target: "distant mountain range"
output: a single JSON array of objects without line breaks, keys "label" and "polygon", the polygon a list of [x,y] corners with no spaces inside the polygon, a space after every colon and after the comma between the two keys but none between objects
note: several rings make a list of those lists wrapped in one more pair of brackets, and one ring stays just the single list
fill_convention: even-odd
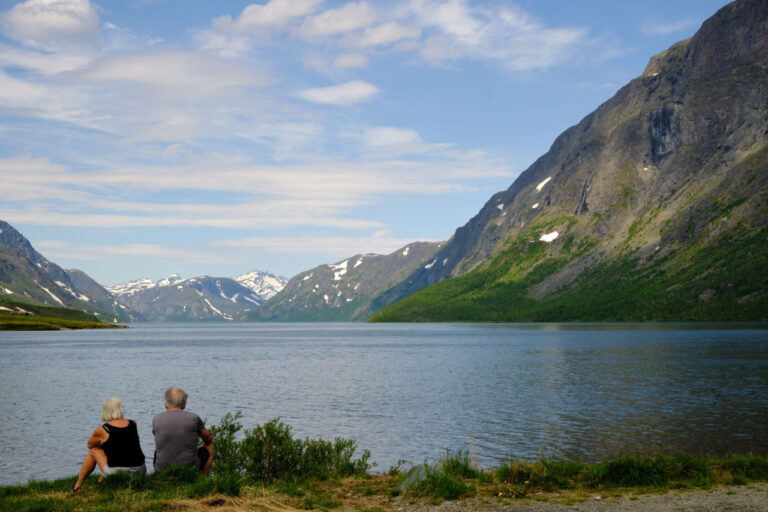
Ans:
[{"label": "distant mountain range", "polygon": [[51,262],[35,250],[27,239],[7,222],[0,221],[0,308],[16,312],[25,312],[24,304],[48,306],[71,309],[90,314],[106,322],[217,320],[240,320],[251,310],[259,307],[283,288],[285,279],[263,271],[255,271],[232,278],[200,277],[184,279],[175,274],[158,281],[140,279],[105,288],[79,270],[66,270]]},{"label": "distant mountain range", "polygon": [[108,291],[121,303],[138,312],[145,321],[230,320],[239,320],[250,311],[259,307],[283,288],[285,279],[266,272],[255,271],[232,278],[202,276],[186,279],[174,274],[158,281],[147,279],[141,279],[107,287]]}]

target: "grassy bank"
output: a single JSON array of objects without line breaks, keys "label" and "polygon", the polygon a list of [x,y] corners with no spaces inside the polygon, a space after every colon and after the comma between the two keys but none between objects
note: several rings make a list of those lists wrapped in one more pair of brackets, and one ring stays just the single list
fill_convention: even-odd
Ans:
[{"label": "grassy bank", "polygon": [[540,500],[570,503],[580,500],[586,493],[612,496],[628,493],[666,492],[672,489],[691,488],[708,488],[719,484],[735,486],[768,481],[768,455],[734,455],[720,458],[688,455],[626,456],[598,463],[545,459],[537,461],[511,460],[495,468],[478,469],[465,452],[451,453],[439,460],[415,465],[406,470],[403,465],[391,468],[383,474],[372,474],[367,451],[355,459],[355,441],[338,438],[332,441],[293,438],[290,427],[277,420],[244,431],[237,415],[227,415],[218,426],[211,427],[218,451],[211,477],[202,479],[196,471],[186,468],[172,468],[165,472],[136,477],[117,473],[98,485],[95,476],[90,477],[79,494],[70,493],[75,477],[16,486],[0,487],[0,511],[49,511],[192,510],[227,505],[230,510],[354,510],[362,512],[378,512],[393,510],[411,502],[439,503],[445,500],[479,500],[486,503],[508,503],[515,500]]},{"label": "grassy bank", "polygon": [[104,323],[94,316],[83,312],[66,308],[50,307],[6,300],[0,302],[0,330],[47,330],[82,329],[126,328],[122,325]]}]

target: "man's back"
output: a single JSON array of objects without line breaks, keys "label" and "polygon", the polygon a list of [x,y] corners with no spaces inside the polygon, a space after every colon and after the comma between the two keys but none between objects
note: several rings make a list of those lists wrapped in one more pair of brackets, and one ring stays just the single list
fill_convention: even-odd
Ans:
[{"label": "man's back", "polygon": [[156,445],[154,467],[156,471],[161,471],[172,464],[185,465],[199,467],[200,462],[197,453],[198,438],[203,430],[204,426],[201,418],[195,414],[184,410],[168,410],[154,417],[153,422],[153,431]]}]

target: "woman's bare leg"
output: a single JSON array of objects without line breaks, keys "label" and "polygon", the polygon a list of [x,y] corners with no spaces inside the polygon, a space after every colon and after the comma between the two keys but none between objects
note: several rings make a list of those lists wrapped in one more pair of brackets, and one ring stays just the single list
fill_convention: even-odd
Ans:
[{"label": "woman's bare leg", "polygon": [[76,490],[80,488],[87,477],[95,468],[97,464],[103,473],[107,465],[107,456],[101,448],[92,448],[88,452],[83,461],[78,478],[72,489]]}]

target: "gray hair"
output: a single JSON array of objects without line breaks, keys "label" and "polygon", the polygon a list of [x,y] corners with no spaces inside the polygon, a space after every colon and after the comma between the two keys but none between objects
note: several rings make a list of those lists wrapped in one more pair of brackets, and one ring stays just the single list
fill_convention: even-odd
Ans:
[{"label": "gray hair", "polygon": [[114,419],[118,419],[123,418],[124,413],[122,404],[119,398],[115,397],[112,397],[105,400],[102,405],[101,420],[106,422]]},{"label": "gray hair", "polygon": [[177,387],[170,387],[165,391],[164,396],[165,403],[167,407],[184,409],[186,405],[188,394],[181,389]]}]

